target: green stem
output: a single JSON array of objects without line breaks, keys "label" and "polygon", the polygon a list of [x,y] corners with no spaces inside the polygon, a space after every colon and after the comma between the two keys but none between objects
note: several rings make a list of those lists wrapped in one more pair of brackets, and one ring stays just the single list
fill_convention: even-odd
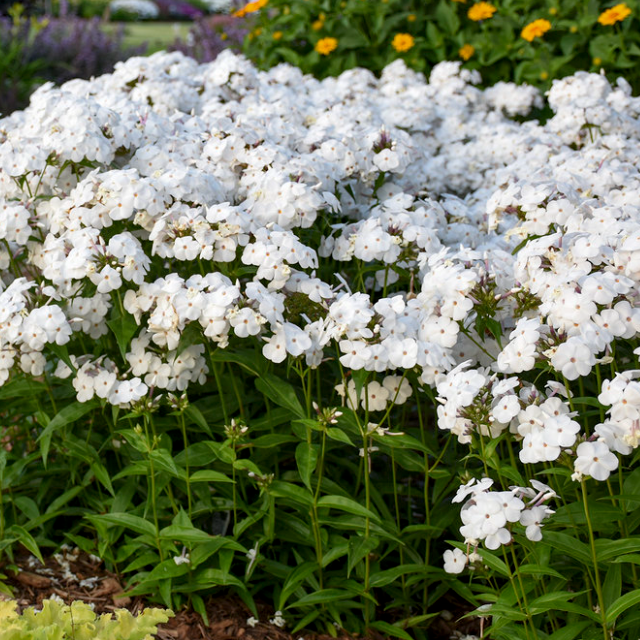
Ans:
[{"label": "green stem", "polygon": [[598,566],[597,553],[595,545],[595,539],[589,511],[587,491],[586,487],[586,483],[583,479],[581,483],[582,491],[582,501],[588,530],[590,546],[592,556],[594,580],[602,624],[603,640],[610,640],[606,619],[606,612],[602,589],[600,574]]},{"label": "green stem", "polygon": [[184,415],[184,411],[180,411],[180,422],[183,438],[183,443],[185,455],[186,488],[187,490],[189,520],[191,521],[192,517],[192,497],[190,485],[190,468],[189,463],[188,442],[186,430],[186,425]]}]

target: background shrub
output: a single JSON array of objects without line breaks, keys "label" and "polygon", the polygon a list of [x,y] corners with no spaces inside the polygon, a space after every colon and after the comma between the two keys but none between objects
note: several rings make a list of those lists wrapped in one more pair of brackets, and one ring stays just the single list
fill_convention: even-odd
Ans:
[{"label": "background shrub", "polygon": [[605,71],[611,78],[623,74],[637,92],[640,87],[640,26],[636,0],[626,2],[631,14],[619,9],[602,23],[598,19],[613,3],[594,0],[546,0],[537,4],[526,0],[508,0],[493,3],[458,0],[390,0],[374,2],[359,0],[307,0],[303,2],[269,0],[262,9],[251,12],[253,27],[245,43],[244,52],[261,67],[268,68],[279,62],[286,61],[320,77],[338,74],[344,70],[360,66],[378,73],[393,60],[401,57],[413,69],[427,71],[437,62],[445,60],[463,60],[466,67],[481,71],[484,84],[488,86],[500,81],[528,82],[546,89],[553,79],[571,74],[578,70]]},{"label": "background shrub", "polygon": [[134,55],[141,55],[147,47],[143,46],[132,48],[124,46],[123,28],[104,29],[104,24],[97,18],[86,20],[72,16],[61,18],[26,19],[19,10],[12,18],[0,18],[0,107],[0,113],[4,115],[25,107],[33,90],[44,82],[49,81],[60,84],[74,78],[88,78],[112,71],[115,63]]}]

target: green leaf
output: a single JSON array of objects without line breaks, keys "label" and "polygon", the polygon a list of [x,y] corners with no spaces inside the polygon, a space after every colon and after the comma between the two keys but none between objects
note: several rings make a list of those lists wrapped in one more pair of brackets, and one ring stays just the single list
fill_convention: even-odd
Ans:
[{"label": "green leaf", "polygon": [[[491,569],[508,578],[510,573],[506,564],[492,552],[486,549],[478,549],[478,552],[482,558],[484,564],[485,564]],[[464,549],[464,546],[459,547]]]},{"label": "green leaf", "polygon": [[544,537],[544,541],[552,546],[554,550],[569,556],[588,566],[592,566],[592,562],[591,553],[587,545],[576,538],[564,533],[553,531],[545,531]]},{"label": "green leaf", "polygon": [[185,409],[184,414],[190,420],[194,423],[201,427],[206,434],[213,438],[209,425],[199,408],[193,404],[189,404]]},{"label": "green leaf", "polygon": [[131,340],[138,329],[138,326],[133,316],[126,312],[121,313],[118,307],[114,305],[111,319],[107,321],[107,324],[115,336],[122,358],[126,363],[126,354],[131,345]]},{"label": "green leaf", "polygon": [[348,548],[348,555],[347,578],[349,577],[354,567],[366,556],[376,549],[380,543],[380,539],[374,536],[369,537],[363,536],[353,536],[349,539]]},{"label": "green leaf", "polygon": [[425,574],[429,571],[429,567],[423,564],[405,564],[382,571],[376,572],[371,575],[370,586],[378,588],[386,586],[392,583],[401,576],[411,574]]},{"label": "green leaf", "polygon": [[570,602],[571,599],[578,596],[579,592],[556,591],[545,594],[529,602],[528,610],[530,615],[536,615],[550,611],[564,611],[576,613],[589,618],[596,622],[601,622],[599,615],[589,609]]},{"label": "green leaf", "polygon": [[216,483],[220,482],[225,483],[233,483],[233,480],[223,473],[211,470],[201,470],[195,472],[189,476],[189,482],[194,483],[201,482]]},{"label": "green leaf", "polygon": [[307,508],[311,507],[313,503],[313,497],[310,491],[306,489],[290,483],[282,481],[273,481],[269,487],[269,494],[273,496],[288,499]]},{"label": "green leaf", "polygon": [[278,405],[288,409],[298,418],[306,418],[306,414],[297,396],[294,388],[291,384],[272,374],[267,373],[256,379],[255,384],[258,390]]},{"label": "green leaf", "polygon": [[98,402],[94,400],[86,403],[75,402],[62,408],[48,424],[36,440],[40,443],[41,453],[44,465],[46,465],[52,435],[56,431],[69,424],[74,422],[93,410],[98,406]]},{"label": "green leaf", "polygon": [[346,497],[329,495],[321,497],[317,503],[317,507],[327,507],[344,511],[353,515],[364,517],[368,517],[372,520],[380,524],[380,518],[373,512],[354,500]]},{"label": "green leaf", "polygon": [[237,578],[230,574],[218,569],[205,568],[196,572],[189,583],[180,586],[180,590],[187,592],[199,591],[203,589],[219,586],[235,586],[240,588],[244,588],[243,583]]},{"label": "green leaf", "polygon": [[564,582],[567,578],[557,571],[547,566],[535,564],[523,564],[518,567],[518,570],[521,575],[543,575],[552,576],[563,580]]},{"label": "green leaf", "polygon": [[351,446],[355,446],[349,437],[342,429],[335,427],[328,427],[326,430],[327,436],[331,439]]},{"label": "green leaf", "polygon": [[54,513],[81,492],[85,490],[83,486],[79,485],[76,485],[59,496],[50,503],[45,512],[46,514],[50,514]]},{"label": "green leaf", "polygon": [[42,564],[45,563],[35,539],[31,535],[24,527],[15,524],[5,530],[5,538],[13,538],[21,544],[31,553],[39,559]]},{"label": "green leaf", "polygon": [[100,463],[96,461],[91,464],[90,467],[96,478],[107,490],[111,495],[115,497],[115,495],[111,481],[108,472],[104,466]]},{"label": "green leaf", "polygon": [[608,625],[612,625],[615,622],[619,615],[631,607],[638,605],[640,602],[640,588],[623,595],[614,602],[606,611],[606,621]]},{"label": "green leaf", "polygon": [[563,626],[548,637],[548,640],[572,640],[582,633],[582,631],[589,627],[591,623],[588,621],[581,621],[568,624]]},{"label": "green leaf", "polygon": [[159,537],[160,539],[177,541],[186,546],[188,546],[193,543],[207,543],[216,538],[215,537],[197,528],[173,524],[162,529],[159,533]]},{"label": "green leaf", "polygon": [[407,633],[406,631],[387,622],[381,621],[377,621],[369,624],[369,626],[379,631],[382,631],[385,635],[400,638],[404,640],[413,640],[412,636]]},{"label": "green leaf", "polygon": [[312,575],[317,569],[317,562],[313,561],[309,561],[299,565],[295,568],[291,570],[284,583],[278,601],[278,610],[283,610],[289,597],[298,589],[308,576]]},{"label": "green leaf", "polygon": [[297,464],[301,479],[307,488],[311,490],[311,475],[315,470],[318,458],[318,445],[312,445],[311,443],[303,442],[297,446],[295,454]]},{"label": "green leaf", "polygon": [[335,588],[324,589],[318,590],[303,597],[288,606],[287,609],[297,607],[330,603],[339,601],[343,603],[350,600],[356,594],[353,592]]},{"label": "green leaf", "polygon": [[24,397],[33,397],[43,392],[46,388],[44,384],[31,379],[14,379],[4,384],[0,389],[0,400],[11,400]]},{"label": "green leaf", "polygon": [[624,494],[637,496],[637,499],[626,499],[624,505],[627,511],[630,512],[640,507],[640,468],[637,468],[625,475],[623,486],[623,490]]},{"label": "green leaf", "polygon": [[640,564],[640,554],[627,554],[616,558],[614,558],[610,561],[613,563],[623,563]]},{"label": "green leaf", "polygon": [[176,564],[173,557],[160,563],[145,577],[144,581],[149,582],[167,580],[175,577],[179,577],[187,574],[190,570],[189,564]]},{"label": "green leaf", "polygon": [[458,33],[460,26],[460,21],[456,13],[456,12],[447,0],[441,0],[436,9],[435,14],[438,24],[444,31],[450,35],[454,35]]},{"label": "green leaf", "polygon": [[613,563],[609,565],[603,585],[603,595],[605,610],[608,611],[611,605],[620,598],[622,591],[622,580],[621,565]]},{"label": "green leaf", "polygon": [[633,537],[616,540],[598,539],[595,542],[597,557],[599,562],[617,558],[626,553],[636,552],[640,551],[640,537]]},{"label": "green leaf", "polygon": [[299,438],[293,435],[287,434],[267,434],[250,441],[251,446],[255,448],[265,448],[269,449],[273,448],[277,448],[284,444],[295,442],[299,442]]},{"label": "green leaf", "polygon": [[150,522],[138,516],[132,514],[121,512],[123,513],[115,513],[99,515],[87,515],[86,518],[93,522],[98,522],[113,526],[121,526],[141,534],[150,536],[155,538],[156,534],[155,526]]},{"label": "green leaf", "polygon": [[184,469],[177,466],[174,461],[169,451],[163,448],[153,450],[149,454],[150,459],[154,462],[154,471],[163,471],[179,479],[186,480],[186,473]]}]

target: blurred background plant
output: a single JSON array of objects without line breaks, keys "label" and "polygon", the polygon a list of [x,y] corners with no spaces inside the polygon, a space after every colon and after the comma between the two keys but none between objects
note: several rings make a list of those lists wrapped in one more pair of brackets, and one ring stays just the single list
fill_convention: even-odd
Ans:
[{"label": "blurred background plant", "polygon": [[134,55],[141,55],[145,52],[146,46],[130,47],[124,43],[124,33],[122,28],[103,29],[101,21],[97,18],[86,20],[73,16],[45,18],[26,17],[22,5],[14,5],[8,17],[0,17],[0,115],[5,115],[26,106],[30,95],[36,87],[48,81],[60,84],[74,78],[88,78],[112,71],[115,63]]},{"label": "blurred background plant", "polygon": [[[264,69],[281,62],[288,62],[319,77],[334,75],[358,66],[367,68],[377,73],[396,58],[403,58],[412,69],[428,72],[435,63],[445,60],[462,60],[467,68],[480,70],[485,86],[508,80],[530,83],[547,89],[552,80],[582,70],[598,72],[602,69],[610,77],[624,75],[636,92],[640,87],[638,60],[640,55],[640,26],[637,0],[616,4],[594,0],[546,0],[534,3],[529,0],[505,0],[497,3],[450,0],[422,2],[418,0],[382,0],[376,3],[359,0],[307,0],[300,2],[285,0],[271,0],[258,10],[256,1],[248,4],[251,30],[244,44],[244,53]],[[336,46],[326,50],[327,41]]]}]

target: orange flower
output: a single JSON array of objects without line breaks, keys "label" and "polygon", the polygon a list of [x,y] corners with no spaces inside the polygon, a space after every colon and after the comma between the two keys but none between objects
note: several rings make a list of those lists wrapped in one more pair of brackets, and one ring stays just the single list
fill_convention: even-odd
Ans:
[{"label": "orange flower", "polygon": [[530,23],[523,28],[521,32],[521,37],[531,43],[535,37],[542,37],[542,35],[551,29],[551,23],[545,19],[539,19]]},{"label": "orange flower", "polygon": [[236,17],[243,17],[249,13],[253,13],[259,10],[268,4],[268,0],[253,0],[233,14]]},{"label": "orange flower", "polygon": [[393,37],[392,45],[395,50],[399,52],[404,52],[410,50],[414,46],[415,42],[414,38],[410,34],[402,33],[398,33]]},{"label": "orange flower", "polygon": [[622,21],[632,13],[631,9],[624,3],[621,3],[601,13],[598,19],[599,23],[605,26],[613,25],[617,22]]},{"label": "orange flower", "polygon": [[338,39],[331,37],[326,37],[321,39],[317,42],[315,46],[315,50],[322,55],[327,55],[336,49],[338,45]]},{"label": "orange flower", "polygon": [[466,61],[470,59],[475,52],[475,48],[469,44],[465,44],[459,49],[458,53],[461,58]]},{"label": "orange flower", "polygon": [[474,21],[480,21],[491,18],[497,10],[495,6],[487,2],[477,2],[468,10],[467,14],[469,18]]}]

